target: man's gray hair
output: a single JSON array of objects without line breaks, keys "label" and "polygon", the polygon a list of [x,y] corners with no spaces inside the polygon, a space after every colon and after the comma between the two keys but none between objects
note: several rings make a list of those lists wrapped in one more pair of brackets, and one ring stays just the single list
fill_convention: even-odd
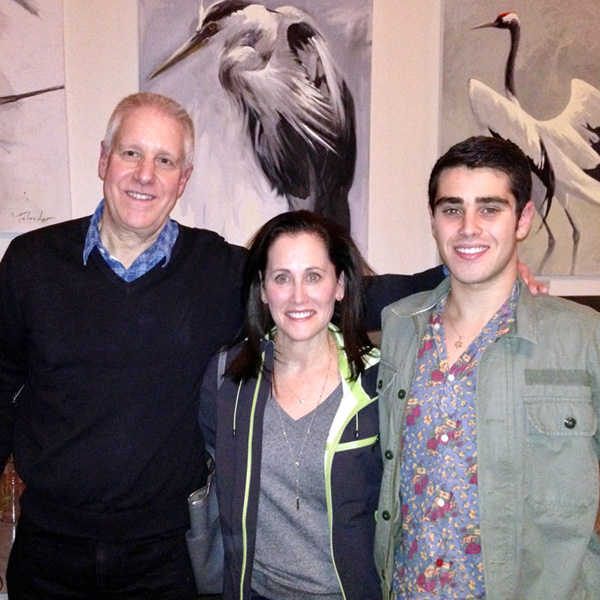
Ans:
[{"label": "man's gray hair", "polygon": [[173,118],[181,125],[184,137],[184,168],[189,167],[193,161],[195,136],[193,123],[187,111],[181,105],[171,98],[159,94],[148,92],[138,92],[122,99],[115,108],[109,120],[103,142],[105,150],[109,155],[113,148],[114,141],[118,136],[124,115],[130,111],[142,108],[152,108],[165,115]]}]

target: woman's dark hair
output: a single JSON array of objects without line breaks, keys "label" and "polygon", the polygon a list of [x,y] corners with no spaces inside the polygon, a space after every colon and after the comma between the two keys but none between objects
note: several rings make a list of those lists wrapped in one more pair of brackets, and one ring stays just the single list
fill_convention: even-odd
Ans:
[{"label": "woman's dark hair", "polygon": [[269,252],[275,241],[282,235],[294,236],[306,233],[315,235],[322,240],[337,277],[344,273],[344,296],[340,303],[336,301],[332,321],[339,327],[344,338],[344,346],[353,379],[365,370],[365,356],[372,348],[364,323],[364,305],[363,276],[370,271],[349,233],[336,224],[308,210],[300,210],[283,213],[274,217],[262,226],[250,241],[249,254],[244,274],[243,287],[244,300],[246,304],[245,327],[242,338],[247,338],[247,342],[228,368],[227,374],[236,382],[256,376],[262,368],[260,342],[275,325],[268,306],[263,303],[261,296],[262,281],[267,265]]}]

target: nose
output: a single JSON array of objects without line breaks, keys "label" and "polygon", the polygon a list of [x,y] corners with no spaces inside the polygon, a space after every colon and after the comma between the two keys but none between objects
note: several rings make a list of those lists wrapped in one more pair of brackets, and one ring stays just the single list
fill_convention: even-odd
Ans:
[{"label": "nose", "polygon": [[304,282],[294,282],[293,295],[293,299],[296,304],[301,304],[305,301],[306,297]]},{"label": "nose", "polygon": [[154,161],[150,158],[144,157],[138,164],[135,174],[136,179],[142,184],[146,184],[150,183],[154,180],[155,174],[155,165]]},{"label": "nose", "polygon": [[465,211],[461,223],[460,232],[462,235],[469,236],[477,235],[481,230],[478,213],[474,211]]}]

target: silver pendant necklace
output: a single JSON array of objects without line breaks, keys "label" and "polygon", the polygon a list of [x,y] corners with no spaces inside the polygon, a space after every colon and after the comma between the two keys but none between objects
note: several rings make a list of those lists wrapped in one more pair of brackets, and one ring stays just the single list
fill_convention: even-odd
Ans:
[{"label": "silver pendant necklace", "polygon": [[[300,509],[299,474],[301,463],[301,459],[316,416],[317,411],[321,403],[326,385],[328,380],[331,366],[332,354],[332,346],[330,340],[328,363],[324,379],[318,399],[317,403],[313,412],[299,452],[296,456],[294,452],[287,433],[283,419],[282,413],[283,411],[277,399],[277,390],[275,374],[275,369],[273,369],[272,386],[272,395],[276,405],[282,432],[291,456],[294,465],[295,477],[296,506],[298,511]],[[305,402],[301,401],[302,405]],[[294,393],[297,398],[299,397]]]}]

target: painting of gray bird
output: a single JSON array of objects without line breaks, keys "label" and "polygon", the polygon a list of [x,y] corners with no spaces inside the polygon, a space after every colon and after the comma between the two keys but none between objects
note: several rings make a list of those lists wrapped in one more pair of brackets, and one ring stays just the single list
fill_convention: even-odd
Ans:
[{"label": "painting of gray bird", "polygon": [[[301,208],[311,209],[337,222],[349,230],[355,224],[350,195],[356,176],[358,155],[356,105],[354,94],[329,33],[321,26],[323,10],[327,16],[350,22],[358,13],[330,3],[320,7],[319,15],[309,14],[307,7],[271,5],[234,0],[222,0],[207,7],[200,3],[200,15],[194,20],[192,33],[178,40],[150,64],[147,59],[141,67],[142,87],[154,91],[169,90],[169,83],[178,77],[189,87],[195,81],[197,85],[190,104],[183,103],[197,114],[204,109],[213,111],[213,118],[223,117],[225,135],[235,129],[234,147],[223,153],[223,136],[210,118],[201,115],[197,135],[200,139],[200,154],[204,139],[222,159],[217,169],[221,178],[239,177],[240,169],[232,174],[227,153],[245,154],[244,159],[254,164],[245,166],[256,180],[250,185],[238,179],[241,193],[258,185],[266,205],[271,207],[274,213]],[[370,41],[362,29],[365,22],[352,25],[366,48]],[[203,177],[207,169],[201,159],[196,164],[197,176]],[[329,29],[335,28],[335,21],[326,19]],[[264,220],[264,211],[259,210],[260,218]],[[212,198],[218,205],[223,199]],[[147,0],[142,5],[157,4]],[[360,222],[360,209],[355,212]]]}]

